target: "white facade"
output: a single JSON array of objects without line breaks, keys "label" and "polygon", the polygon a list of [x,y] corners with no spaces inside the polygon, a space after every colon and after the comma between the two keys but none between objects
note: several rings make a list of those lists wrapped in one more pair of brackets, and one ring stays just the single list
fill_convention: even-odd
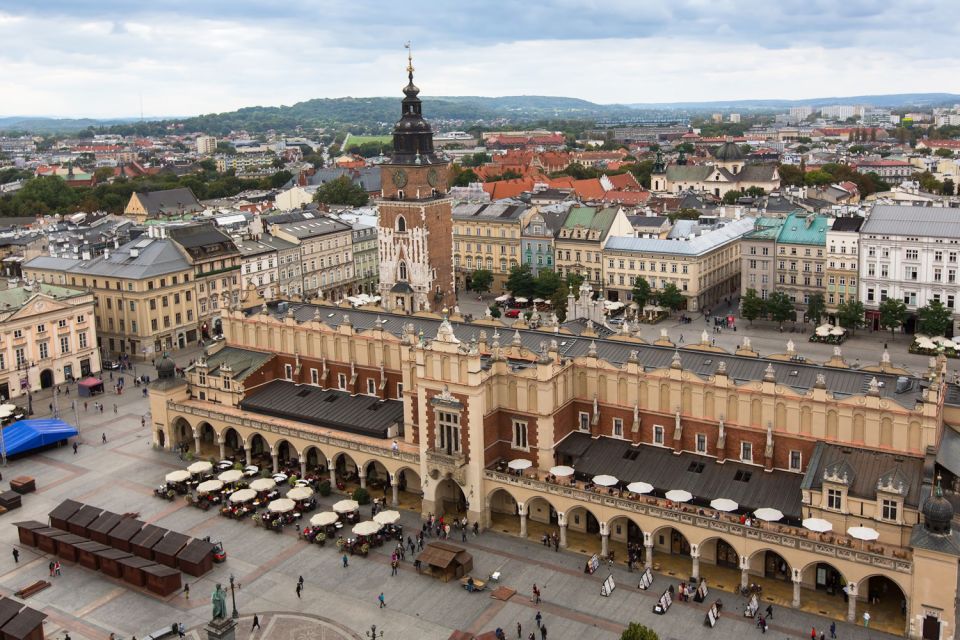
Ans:
[{"label": "white facade", "polygon": [[307,204],[311,203],[318,187],[313,185],[307,186],[298,186],[279,192],[276,196],[274,206],[281,211],[288,211],[300,208]]},{"label": "white facade", "polygon": [[245,291],[251,284],[257,288],[259,295],[268,298],[275,298],[279,291],[279,271],[277,255],[276,251],[256,241],[249,240],[245,241],[237,241],[236,244],[242,255],[241,264],[242,287]]},{"label": "white facade", "polygon": [[197,153],[200,155],[211,155],[215,153],[217,144],[217,138],[210,136],[199,136],[196,140]]}]

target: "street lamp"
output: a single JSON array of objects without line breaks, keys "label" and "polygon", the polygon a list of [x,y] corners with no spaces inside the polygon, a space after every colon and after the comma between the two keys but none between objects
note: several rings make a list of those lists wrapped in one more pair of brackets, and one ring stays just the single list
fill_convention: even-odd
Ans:
[{"label": "street lamp", "polygon": [[233,574],[231,573],[229,577],[230,588],[231,592],[232,604],[232,612],[231,617],[234,619],[238,619],[239,615],[236,604],[234,583],[235,579]]},{"label": "street lamp", "polygon": [[372,640],[375,640],[383,637],[383,631],[381,630],[378,635],[376,624],[372,625],[370,630],[366,632],[366,636]]}]

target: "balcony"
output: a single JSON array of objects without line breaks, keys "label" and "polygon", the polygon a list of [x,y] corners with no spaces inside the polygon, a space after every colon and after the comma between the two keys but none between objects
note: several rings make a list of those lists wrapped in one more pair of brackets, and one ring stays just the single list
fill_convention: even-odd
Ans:
[{"label": "balcony", "polygon": [[434,479],[440,479],[449,475],[451,477],[461,485],[466,484],[466,467],[467,461],[465,456],[461,453],[453,454],[449,454],[433,449],[428,449],[426,453],[426,459],[427,473]]},{"label": "balcony", "polygon": [[775,545],[816,553],[820,555],[878,567],[907,574],[912,573],[912,551],[906,548],[873,545],[859,550],[860,543],[830,533],[822,534],[791,526],[757,521],[754,526],[741,525],[737,516],[719,512],[709,508],[675,504],[660,498],[620,493],[612,489],[585,490],[571,485],[565,481],[546,481],[547,473],[534,468],[519,476],[490,469],[484,469],[485,480],[524,488],[543,494],[550,494],[587,503],[640,514],[697,527],[715,532],[748,538]]}]

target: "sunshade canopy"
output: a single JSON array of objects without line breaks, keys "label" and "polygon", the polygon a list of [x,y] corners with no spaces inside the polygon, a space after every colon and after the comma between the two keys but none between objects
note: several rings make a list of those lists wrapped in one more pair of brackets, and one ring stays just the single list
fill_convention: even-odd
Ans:
[{"label": "sunshade canopy", "polygon": [[516,459],[509,462],[508,467],[513,470],[524,470],[529,468],[534,465],[530,460],[524,459]]},{"label": "sunshade canopy", "polygon": [[330,511],[326,511],[314,515],[310,520],[310,524],[314,526],[328,526],[333,524],[338,521],[339,517],[337,513]]},{"label": "sunshade canopy", "polygon": [[186,470],[176,470],[178,471],[169,472],[165,477],[165,482],[172,483],[183,482],[189,479],[191,476],[190,472]]},{"label": "sunshade canopy", "polygon": [[253,500],[257,497],[257,493],[253,490],[248,488],[249,489],[243,489],[233,492],[230,496],[230,502],[235,503],[241,503]]},{"label": "sunshade canopy", "polygon": [[374,521],[364,521],[354,526],[352,532],[356,535],[365,536],[374,535],[381,529],[381,525]]},{"label": "sunshade canopy", "polygon": [[806,518],[802,522],[803,527],[809,530],[822,533],[831,531],[833,527],[832,523],[824,519],[818,518]]},{"label": "sunshade canopy", "polygon": [[198,461],[188,466],[187,470],[192,474],[200,474],[207,473],[211,470],[213,466],[211,462],[207,461]]},{"label": "sunshade canopy", "polygon": [[285,513],[293,511],[296,508],[296,504],[293,500],[285,498],[274,500],[268,504],[268,510],[273,513]]},{"label": "sunshade canopy", "polygon": [[739,507],[738,502],[725,498],[720,498],[710,501],[710,507],[719,511],[728,512],[736,511]]},{"label": "sunshade canopy", "polygon": [[359,504],[357,501],[346,499],[338,502],[333,505],[333,510],[338,513],[348,513],[359,510]]},{"label": "sunshade canopy", "polygon": [[761,508],[754,511],[755,517],[761,520],[769,522],[773,522],[781,520],[784,516],[780,510],[771,508]]},{"label": "sunshade canopy", "polygon": [[601,486],[608,487],[616,485],[618,481],[616,477],[610,475],[603,474],[594,476],[592,480],[595,485]]},{"label": "sunshade canopy", "polygon": [[209,480],[199,484],[197,487],[197,493],[206,493],[218,491],[222,489],[224,485],[223,481],[217,480]]},{"label": "sunshade canopy", "polygon": [[665,497],[669,500],[673,502],[685,503],[692,499],[692,495],[690,492],[683,490],[671,490],[666,492]]},{"label": "sunshade canopy", "polygon": [[560,466],[555,466],[550,469],[550,473],[558,477],[567,477],[572,475],[576,472],[572,467],[564,465],[558,465]]},{"label": "sunshade canopy", "polygon": [[218,479],[226,483],[231,483],[239,481],[243,478],[243,473],[239,470],[234,470],[232,469],[219,474]]},{"label": "sunshade canopy", "polygon": [[400,519],[400,512],[393,510],[387,510],[377,513],[373,518],[374,521],[382,525],[387,525],[396,524]]}]

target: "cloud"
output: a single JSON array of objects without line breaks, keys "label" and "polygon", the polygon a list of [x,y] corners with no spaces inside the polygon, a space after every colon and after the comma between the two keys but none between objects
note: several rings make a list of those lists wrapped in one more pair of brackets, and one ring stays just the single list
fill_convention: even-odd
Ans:
[{"label": "cloud", "polygon": [[134,6],[124,0],[101,0],[96,4],[51,0],[41,3],[13,0],[0,7],[0,115],[129,116],[138,114],[141,93],[148,117],[231,110],[242,106],[286,104],[315,97],[397,95],[404,82],[404,40],[413,40],[417,80],[425,95],[566,95],[601,102],[644,102],[754,98],[785,98],[918,91],[954,91],[960,57],[956,47],[960,2],[941,0],[893,3],[868,0],[788,0],[748,2],[728,0],[555,0],[529,4],[494,0],[473,7],[454,1],[389,3],[369,0],[330,2],[247,0],[171,0]]}]

